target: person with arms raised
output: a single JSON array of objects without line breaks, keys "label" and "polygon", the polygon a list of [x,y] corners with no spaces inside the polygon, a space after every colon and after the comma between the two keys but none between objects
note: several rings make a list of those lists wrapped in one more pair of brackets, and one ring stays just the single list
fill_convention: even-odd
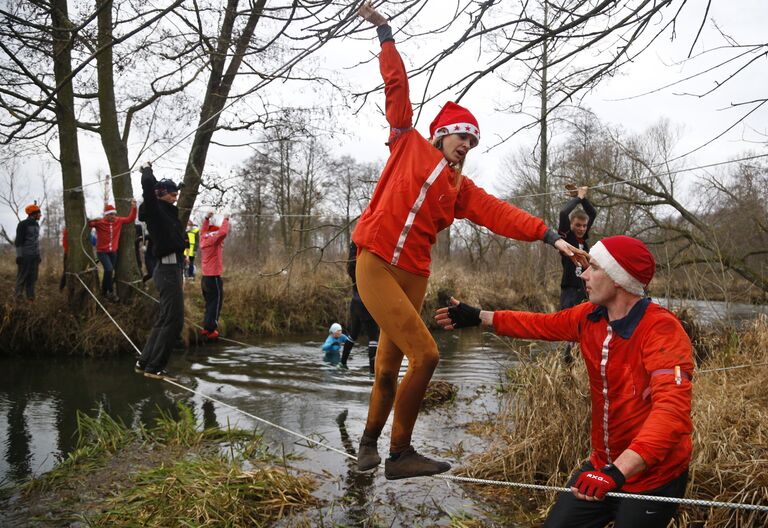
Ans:
[{"label": "person with arms raised", "polygon": [[[441,473],[451,468],[449,463],[431,459],[417,452],[411,444],[412,434],[426,389],[439,360],[437,345],[420,316],[430,270],[431,250],[438,232],[450,226],[455,218],[465,218],[490,229],[495,233],[518,240],[547,242],[573,258],[585,258],[587,254],[569,245],[539,219],[488,194],[462,173],[466,156],[480,141],[480,127],[470,111],[454,102],[447,102],[429,126],[429,139],[423,137],[413,127],[408,78],[386,19],[367,2],[358,10],[361,16],[376,27],[381,45],[379,64],[384,83],[386,118],[390,126],[389,142],[390,156],[367,207],[354,230],[352,238],[358,248],[356,282],[362,300],[381,330],[375,365],[374,381],[365,428],[358,453],[358,468],[363,471],[380,465],[377,441],[394,406],[394,416],[388,457],[385,462],[385,477],[392,480]],[[398,386],[398,373],[404,356],[408,356],[408,370]]]}]

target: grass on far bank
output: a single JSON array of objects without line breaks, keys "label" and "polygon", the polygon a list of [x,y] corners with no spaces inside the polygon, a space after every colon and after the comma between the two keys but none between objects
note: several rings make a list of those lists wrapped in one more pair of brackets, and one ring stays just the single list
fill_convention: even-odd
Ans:
[{"label": "grass on far bank", "polygon": [[[705,336],[711,350],[717,350],[694,377],[693,410],[693,456],[686,498],[768,505],[768,391],[768,318],[760,317],[747,330],[722,332]],[[570,474],[589,454],[589,391],[585,366],[578,359],[571,368],[564,367],[554,354],[531,361],[527,366],[508,371],[510,383],[503,409],[493,421],[474,425],[475,432],[488,438],[489,445],[483,454],[472,457],[461,471],[465,475],[487,479],[563,486]],[[500,515],[532,525],[542,521],[555,498],[555,494],[482,486],[474,489],[498,507]],[[744,528],[768,525],[768,514],[730,509],[710,509],[686,506],[680,509],[673,527]],[[757,365],[749,368],[714,371],[707,370],[740,365]]]},{"label": "grass on far bank", "polygon": [[178,420],[164,413],[153,428],[130,429],[101,412],[94,418],[83,414],[78,415],[78,448],[53,470],[23,486],[20,498],[13,503],[9,518],[20,525],[57,526],[78,521],[90,526],[130,527],[134,526],[165,527],[171,519],[176,526],[256,527],[267,526],[293,512],[316,506],[318,501],[311,494],[315,482],[286,466],[286,460],[269,453],[260,436],[239,430],[199,429],[190,409],[179,404]]}]

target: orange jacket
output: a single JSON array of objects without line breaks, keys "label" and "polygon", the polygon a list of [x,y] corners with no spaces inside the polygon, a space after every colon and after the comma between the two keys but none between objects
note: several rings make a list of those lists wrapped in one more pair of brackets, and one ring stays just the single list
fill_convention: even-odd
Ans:
[{"label": "orange jacket", "polygon": [[[640,300],[625,318],[608,323],[606,309],[588,302],[553,314],[535,314],[526,312],[498,311],[494,312],[493,325],[498,334],[521,338],[579,342],[589,376],[591,401],[591,463],[598,469],[613,461],[627,448],[637,452],[648,466],[646,470],[627,479],[621,491],[640,492],[657,488],[682,474],[688,467],[691,456],[691,405],[693,361],[691,343],[677,318],[670,312],[646,298]],[[675,366],[680,366],[681,377],[675,375]]]},{"label": "orange jacket", "polygon": [[390,155],[368,206],[361,216],[352,237],[358,248],[365,248],[390,263],[414,274],[430,276],[431,247],[436,240],[437,233],[451,225],[455,218],[466,218],[506,237],[527,241],[542,240],[547,229],[543,221],[488,194],[466,177],[462,178],[459,190],[454,185],[455,173],[441,152],[412,127],[412,114],[406,70],[392,40],[383,41],[379,58],[381,73],[385,84],[386,116],[391,128],[389,145]]}]

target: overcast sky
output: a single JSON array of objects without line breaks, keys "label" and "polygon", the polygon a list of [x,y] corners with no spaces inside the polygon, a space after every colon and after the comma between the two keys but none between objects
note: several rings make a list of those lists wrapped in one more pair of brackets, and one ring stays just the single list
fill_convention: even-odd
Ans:
[{"label": "overcast sky", "polygon": [[[707,97],[679,94],[703,92],[724,76],[722,72],[669,88],[663,87],[703,69],[719,58],[713,53],[698,60],[684,61],[701,19],[688,16],[677,27],[677,40],[662,37],[635,62],[624,67],[619,75],[606,80],[583,100],[583,105],[591,109],[603,122],[622,126],[628,133],[639,133],[665,117],[682,131],[676,154],[681,155],[705,144],[732,124],[746,110],[730,107],[734,103],[765,97],[768,62],[764,56],[738,77]],[[521,148],[532,148],[535,140],[532,134],[522,134],[488,152],[487,148],[496,136],[506,136],[524,122],[524,116],[497,112],[496,108],[504,99],[504,85],[490,78],[470,92],[461,102],[472,110],[480,124],[484,142],[468,158],[469,174],[480,184],[497,193],[504,159]],[[715,30],[712,20],[740,44],[765,43],[765,22],[768,18],[768,0],[741,0],[735,3],[715,0],[696,50],[714,47],[724,42]],[[333,139],[335,154],[348,154],[362,161],[385,159],[388,153],[384,144],[387,134],[386,124],[374,104],[383,104],[383,94],[377,94],[355,117],[350,114],[338,116],[351,134]],[[766,154],[768,108],[762,108],[726,135],[681,160],[679,165],[687,167],[722,161],[750,150]],[[379,49],[375,31],[371,29],[366,40],[347,40],[326,45],[320,58],[325,68],[341,73],[357,88],[369,89],[379,82],[378,66],[373,63],[346,70]],[[249,149],[225,149],[213,146],[208,157],[207,174],[228,175],[252,153]],[[84,183],[94,182],[97,174],[109,172],[98,140],[82,137],[81,143]],[[39,198],[39,172],[48,171],[60,191],[60,170],[55,163],[32,160],[21,169],[28,180],[27,198]],[[161,176],[180,177],[188,152],[188,144],[182,144],[156,164]],[[441,46],[439,41],[423,43],[412,40],[398,46],[408,66],[417,61],[426,50],[422,46]],[[428,124],[448,96],[426,105],[416,128],[426,136]],[[89,216],[99,216],[102,204],[97,186],[91,186],[87,192]],[[304,90],[276,95],[294,103],[311,97],[312,90]],[[10,211],[0,211],[0,221],[11,234],[17,221]],[[461,68],[461,62],[472,58],[456,56],[452,68]],[[417,81],[412,84],[412,93],[419,93],[422,85]],[[140,193],[138,175],[133,175],[134,188]],[[683,176],[691,182],[696,173],[691,172]],[[695,4],[689,12],[701,12]]]}]

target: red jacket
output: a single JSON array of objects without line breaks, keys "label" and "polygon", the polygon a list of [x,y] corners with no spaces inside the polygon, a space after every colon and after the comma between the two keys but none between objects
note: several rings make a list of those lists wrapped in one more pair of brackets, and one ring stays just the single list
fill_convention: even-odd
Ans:
[{"label": "red jacket", "polygon": [[[606,309],[588,302],[553,314],[534,314],[525,312],[499,311],[494,313],[493,325],[498,334],[522,338],[579,342],[589,375],[591,402],[591,462],[597,469],[612,462],[627,448],[637,452],[648,466],[646,470],[627,479],[622,491],[641,492],[656,488],[679,476],[687,469],[691,456],[691,405],[693,361],[691,343],[677,318],[670,312],[647,299],[641,299],[623,319],[608,323]],[[676,377],[675,366],[680,366],[682,376]]]},{"label": "red jacket", "polygon": [[409,99],[408,79],[401,59],[392,41],[384,41],[379,58],[381,73],[385,83],[386,116],[391,128],[389,145],[390,155],[370,202],[357,224],[352,237],[358,248],[365,248],[390,263],[414,274],[430,276],[431,247],[436,240],[438,232],[448,227],[455,218],[466,218],[506,237],[527,241],[542,240],[547,229],[543,221],[488,194],[466,177],[462,178],[459,190],[454,185],[455,173],[441,152],[412,127],[412,109]]},{"label": "red jacket", "polygon": [[88,222],[88,227],[95,227],[96,231],[96,252],[114,252],[118,251],[119,240],[123,224],[132,223],[135,221],[137,212],[136,206],[133,205],[128,216],[124,217],[115,216],[113,221],[109,221],[106,216],[97,220],[92,220]]},{"label": "red jacket", "polygon": [[224,240],[228,234],[229,228],[229,219],[225,218],[222,223],[221,227],[217,230],[211,232],[210,227],[209,219],[205,217],[200,232],[200,241],[201,263],[202,272],[203,276],[221,276],[223,272],[223,248]]}]

